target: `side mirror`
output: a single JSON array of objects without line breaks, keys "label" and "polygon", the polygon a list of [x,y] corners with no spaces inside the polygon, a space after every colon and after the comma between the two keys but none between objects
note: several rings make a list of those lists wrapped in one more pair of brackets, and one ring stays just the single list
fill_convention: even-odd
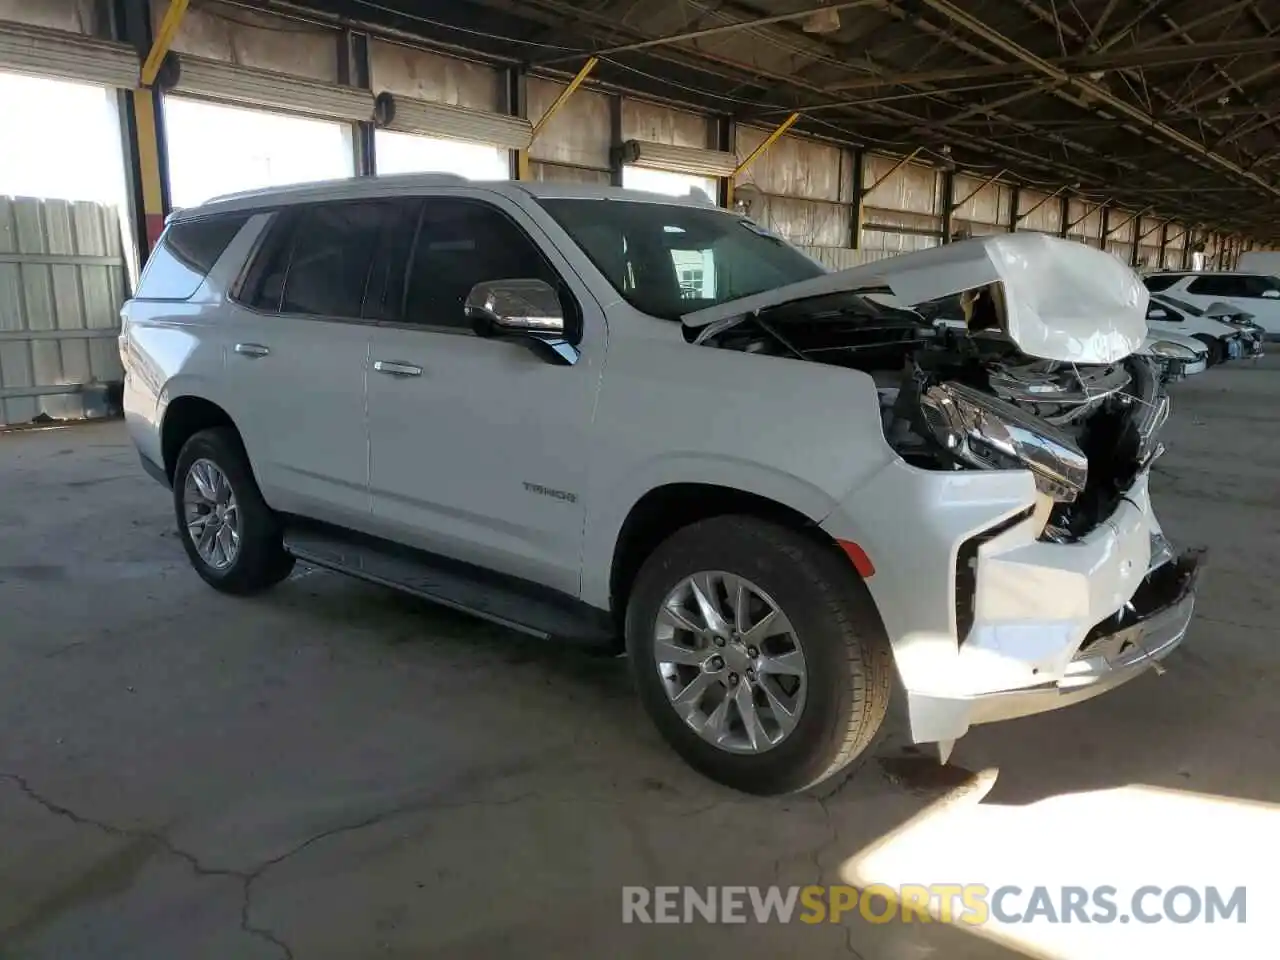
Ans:
[{"label": "side mirror", "polygon": [[1272,289],[1264,290],[1261,296],[1267,299],[1280,299],[1280,290]]},{"label": "side mirror", "polygon": [[540,279],[502,279],[478,283],[471,290],[465,302],[466,316],[478,337],[518,340],[548,362],[564,365],[574,364],[579,357],[576,347],[564,339],[565,329],[564,311],[558,294],[551,285]]},{"label": "side mirror", "polygon": [[1148,310],[1148,320],[1169,320],[1169,315],[1167,311],[1159,308]]}]

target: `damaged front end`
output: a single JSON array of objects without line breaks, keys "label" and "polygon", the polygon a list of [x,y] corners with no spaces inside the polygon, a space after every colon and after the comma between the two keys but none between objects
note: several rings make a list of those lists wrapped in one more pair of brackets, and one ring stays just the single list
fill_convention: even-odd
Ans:
[{"label": "damaged front end", "polygon": [[1191,620],[1197,557],[1175,555],[1161,533],[1148,493],[1149,466],[1163,451],[1159,436],[1171,409],[1160,368],[1138,352],[1146,338],[1146,293],[1132,272],[1106,253],[1052,238],[1011,236],[977,239],[836,274],[685,317],[689,340],[706,347],[785,357],[860,370],[875,383],[884,437],[898,458],[862,480],[821,524],[832,537],[857,542],[875,561],[877,573],[866,581],[886,626],[906,695],[913,740],[939,743],[944,756],[970,725],[1058,708],[1112,688],[1152,666],[1181,641]]},{"label": "damaged front end", "polygon": [[1061,543],[1079,539],[1112,514],[1128,487],[1164,451],[1157,436],[1169,413],[1169,400],[1158,371],[1148,358],[1133,355],[1113,364],[1084,365],[1028,358],[996,331],[975,336],[944,329],[930,346],[907,359],[908,371],[890,402],[891,390],[881,391],[887,408],[886,436],[898,452],[915,465],[943,468],[1029,469],[1036,477],[1038,532],[1046,539]]}]

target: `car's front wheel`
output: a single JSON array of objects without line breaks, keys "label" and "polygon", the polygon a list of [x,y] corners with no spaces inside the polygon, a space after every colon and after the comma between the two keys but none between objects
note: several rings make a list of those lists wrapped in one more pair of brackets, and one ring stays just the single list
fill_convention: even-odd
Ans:
[{"label": "car's front wheel", "polygon": [[700,522],[676,532],[649,557],[637,577],[627,608],[626,641],[633,673],[644,705],[666,740],[696,769],[720,783],[755,794],[777,794],[807,789],[838,773],[867,748],[883,720],[889,699],[891,671],[889,647],[871,597],[839,551],[797,530],[748,516],[722,516]]},{"label": "car's front wheel", "polygon": [[231,428],[214,428],[197,432],[185,443],[178,457],[172,481],[179,536],[194,568],[207,583],[222,591],[235,594],[249,594],[263,591],[288,577],[295,560],[283,549],[281,528],[275,515],[262,498],[238,435]]}]

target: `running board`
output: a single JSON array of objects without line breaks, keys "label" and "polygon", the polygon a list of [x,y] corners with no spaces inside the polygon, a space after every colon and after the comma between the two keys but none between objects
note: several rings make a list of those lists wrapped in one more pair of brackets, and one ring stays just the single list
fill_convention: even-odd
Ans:
[{"label": "running board", "polygon": [[615,643],[617,632],[608,614],[561,593],[541,586],[397,544],[338,529],[307,524],[286,527],[284,548],[301,561],[405,592],[437,604],[458,610],[533,636],[589,643]]}]

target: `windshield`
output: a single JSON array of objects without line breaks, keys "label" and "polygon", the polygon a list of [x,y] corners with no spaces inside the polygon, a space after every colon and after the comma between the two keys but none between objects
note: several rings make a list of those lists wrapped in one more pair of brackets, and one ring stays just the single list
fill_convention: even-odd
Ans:
[{"label": "windshield", "polygon": [[824,274],[825,269],[768,231],[743,218],[715,208],[649,202],[584,199],[544,199],[540,201],[627,301],[649,315],[676,320],[686,313]]}]

